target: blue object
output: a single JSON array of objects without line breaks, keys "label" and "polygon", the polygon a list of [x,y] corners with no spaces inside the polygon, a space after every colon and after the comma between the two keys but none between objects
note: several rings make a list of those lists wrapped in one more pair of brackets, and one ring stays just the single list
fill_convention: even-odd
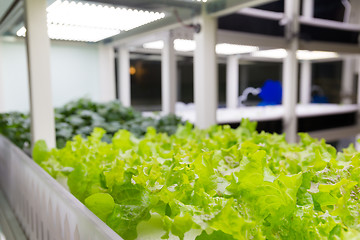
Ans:
[{"label": "blue object", "polygon": [[312,101],[310,102],[315,103],[327,103],[329,102],[327,97],[325,96],[316,95],[312,97]]},{"label": "blue object", "polygon": [[269,79],[265,81],[265,82],[261,89],[259,96],[262,100],[258,105],[260,106],[273,105],[277,105],[281,104],[282,100],[282,87],[280,81],[277,81]]}]

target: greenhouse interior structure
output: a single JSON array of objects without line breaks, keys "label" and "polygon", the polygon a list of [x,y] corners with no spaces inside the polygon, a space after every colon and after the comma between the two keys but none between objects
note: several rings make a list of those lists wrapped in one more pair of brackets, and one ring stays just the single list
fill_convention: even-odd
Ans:
[{"label": "greenhouse interior structure", "polygon": [[360,105],[360,1],[356,0],[0,0],[0,240],[53,240],[214,239],[360,239]]}]

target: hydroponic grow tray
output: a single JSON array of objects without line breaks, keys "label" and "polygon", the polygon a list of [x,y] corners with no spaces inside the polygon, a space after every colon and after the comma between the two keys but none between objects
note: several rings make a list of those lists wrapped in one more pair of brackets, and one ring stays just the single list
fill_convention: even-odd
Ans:
[{"label": "hydroponic grow tray", "polygon": [[111,240],[120,240],[123,239],[103,222],[99,219],[68,191],[49,175],[21,150],[4,137],[0,135],[0,187],[8,201],[28,239],[33,240],[100,240],[108,239]]}]

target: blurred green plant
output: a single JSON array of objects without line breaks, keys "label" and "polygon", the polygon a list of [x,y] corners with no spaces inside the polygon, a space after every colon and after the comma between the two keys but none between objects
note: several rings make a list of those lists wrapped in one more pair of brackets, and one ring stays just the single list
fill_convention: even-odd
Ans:
[{"label": "blurred green plant", "polygon": [[[72,139],[73,136],[78,135],[85,137],[89,135],[95,127],[100,127],[106,130],[107,133],[103,136],[103,141],[110,142],[114,133],[121,129],[125,129],[133,133],[135,136],[140,137],[146,133],[147,127],[152,126],[159,132],[163,132],[170,135],[176,132],[178,125],[183,123],[180,118],[173,115],[169,115],[161,117],[143,117],[140,112],[136,111],[130,107],[125,107],[118,101],[113,101],[106,103],[97,103],[87,99],[78,99],[80,100],[70,102],[59,108],[55,108],[55,122],[57,147],[60,148],[64,147],[67,141]],[[28,114],[18,112],[0,113],[0,134],[4,135],[21,148],[26,149],[30,147],[30,119]]]}]

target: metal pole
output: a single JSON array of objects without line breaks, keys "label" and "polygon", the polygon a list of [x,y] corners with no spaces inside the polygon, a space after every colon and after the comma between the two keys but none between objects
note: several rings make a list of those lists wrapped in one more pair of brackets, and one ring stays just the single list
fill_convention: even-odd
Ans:
[{"label": "metal pole", "polygon": [[118,50],[118,67],[119,71],[118,72],[119,76],[118,78],[119,82],[118,87],[119,85],[120,100],[124,106],[128,107],[131,106],[131,92],[130,71],[130,58],[128,49],[124,47],[120,47]]},{"label": "metal pole", "polygon": [[226,76],[226,107],[229,108],[237,108],[239,93],[239,71],[238,56],[235,55],[227,57],[227,66],[226,71],[227,69]]},{"label": "metal pole", "polygon": [[162,95],[162,112],[166,114],[175,113],[175,106],[177,97],[176,94],[177,81],[176,76],[177,78],[176,69],[177,71],[176,64],[176,57],[174,48],[173,39],[171,35],[171,32],[167,32],[164,38],[164,47],[162,51],[162,58],[161,67],[162,81],[161,79],[162,89],[161,93]]},{"label": "metal pole", "polygon": [[283,130],[286,135],[286,140],[291,143],[296,142],[297,136],[297,119],[296,115],[297,93],[298,71],[298,63],[296,55],[298,48],[299,43],[297,35],[299,31],[299,0],[285,0],[285,14],[287,22],[286,29],[286,39],[288,40],[287,55],[284,60],[283,67],[283,103],[284,109],[283,126]]},{"label": "metal pole", "polygon": [[305,60],[301,62],[300,82],[300,103],[303,104],[310,104],[311,102],[311,90],[312,70],[312,65],[311,61],[307,60]]},{"label": "metal pole", "polygon": [[202,129],[207,128],[212,125],[216,124],[216,112],[218,104],[218,96],[217,65],[215,49],[216,41],[217,19],[209,16],[203,11],[202,15],[196,19],[201,26],[201,30],[199,33],[195,33],[194,38],[196,45],[196,49],[194,52],[194,97],[196,113],[196,126]]},{"label": "metal pole", "polygon": [[42,139],[46,141],[47,145],[51,148],[56,146],[54,113],[52,101],[52,96],[50,66],[50,41],[47,34],[47,25],[46,14],[47,0],[25,0],[25,25],[27,30],[26,41],[27,54],[28,72],[30,98],[32,145],[38,140]]}]

